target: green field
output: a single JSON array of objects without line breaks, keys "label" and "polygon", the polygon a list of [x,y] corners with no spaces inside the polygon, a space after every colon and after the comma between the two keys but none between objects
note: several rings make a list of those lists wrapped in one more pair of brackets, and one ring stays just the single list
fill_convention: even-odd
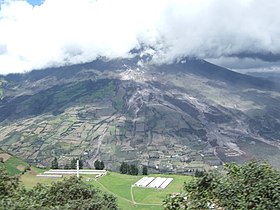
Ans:
[{"label": "green field", "polygon": [[[103,191],[107,192],[114,195],[117,199],[120,209],[125,210],[158,210],[163,209],[162,202],[167,195],[171,193],[181,192],[184,182],[188,182],[193,178],[189,176],[177,175],[152,174],[148,176],[159,177],[157,176],[166,177],[171,177],[175,180],[164,190],[156,189],[149,189],[134,187],[130,187],[143,176],[135,176],[125,175],[113,172],[109,172],[106,176],[97,179],[93,176],[88,175],[82,176],[82,177],[86,183],[91,184]],[[30,188],[34,186],[38,183],[45,184],[50,184],[53,182],[63,180],[61,179],[36,177],[33,170],[27,172],[20,177],[21,182],[25,187]]]},{"label": "green field", "polygon": [[[133,184],[143,177],[143,175],[135,176],[121,174],[114,172],[108,172],[105,176],[97,178],[93,175],[82,175],[81,177],[84,182],[112,195],[116,197],[119,209],[126,210],[163,210],[163,200],[170,194],[183,192],[183,187],[185,182],[189,182],[195,178],[191,176],[160,174],[150,174],[149,177],[158,177],[173,178],[173,182],[165,189],[154,189],[134,187]],[[63,178],[55,178],[37,177],[36,175],[47,170],[48,169],[42,169],[31,166],[27,163],[15,157],[8,153],[7,153],[1,151],[0,156],[1,158],[0,167],[5,167],[10,174],[19,176],[22,186],[25,186],[28,191],[37,184],[49,185],[55,182],[62,181],[66,176]],[[58,192],[61,190],[57,190],[54,192]]]},{"label": "green field", "polygon": [[29,164],[15,157],[11,156],[9,159],[4,162],[2,162],[0,163],[0,167],[6,168],[6,169],[10,175],[15,175],[23,173],[25,170],[29,165]]},{"label": "green field", "polygon": [[[184,183],[190,181],[194,177],[179,175],[151,174],[148,176],[159,177],[171,177],[175,180],[165,189],[151,189],[135,187],[131,186],[144,176],[134,176],[121,174],[113,172],[108,172],[106,176],[101,177],[97,179],[92,175],[86,175],[82,176],[83,180],[87,183],[93,185],[101,190],[109,193],[117,197],[118,204],[120,209],[127,210],[144,210],[148,209],[155,210],[163,209],[162,202],[168,194],[174,193],[181,192],[183,187]],[[15,175],[20,174],[20,180],[23,185],[28,189],[34,187],[38,183],[50,185],[53,182],[60,181],[64,178],[49,178],[37,177],[36,174],[42,173],[46,170],[33,167],[34,166],[29,167],[29,164],[13,156],[9,156],[3,163],[0,163],[0,167],[5,167],[10,175]],[[26,172],[26,167],[30,168]]]},{"label": "green field", "polygon": [[132,176],[126,175],[110,172],[106,176],[102,177],[97,180],[92,180],[89,182],[103,190],[113,194],[118,198],[119,207],[124,210],[137,209],[151,209],[155,210],[159,209],[163,209],[162,202],[167,195],[171,193],[181,192],[184,183],[189,181],[193,178],[189,176],[175,175],[152,174],[148,176],[159,177],[157,176],[164,177],[171,177],[175,180],[165,189],[149,189],[145,188],[131,187],[135,182],[139,180],[142,176]]},{"label": "green field", "polygon": [[49,185],[53,182],[61,181],[64,179],[62,178],[47,178],[37,177],[34,171],[29,171],[20,176],[20,182],[28,189],[29,189],[33,187],[37,184],[39,184],[37,183]]}]

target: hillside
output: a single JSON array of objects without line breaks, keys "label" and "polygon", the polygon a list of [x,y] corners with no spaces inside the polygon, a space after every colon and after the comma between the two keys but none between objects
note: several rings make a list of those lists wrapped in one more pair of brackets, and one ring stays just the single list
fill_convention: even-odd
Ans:
[{"label": "hillside", "polygon": [[104,161],[107,168],[118,171],[121,161],[131,162],[141,165],[146,165],[155,172],[189,173],[196,169],[207,170],[212,167],[223,163],[232,161],[243,162],[254,158],[267,160],[276,167],[280,168],[279,161],[280,111],[279,107],[280,95],[278,86],[271,82],[260,78],[239,74],[201,60],[186,58],[169,65],[155,65],[148,62],[143,58],[137,57],[133,59],[99,60],[84,64],[39,70],[23,74],[12,74],[2,77],[2,89],[3,95],[0,101],[0,147],[38,166],[48,166],[54,157],[58,157],[60,165],[64,165],[68,160],[77,157],[82,158],[86,166],[90,167],[97,158]]},{"label": "hillside", "polygon": [[24,173],[30,166],[29,164],[14,156],[8,153],[3,151],[0,148],[0,168],[5,168],[10,175],[16,175]]}]

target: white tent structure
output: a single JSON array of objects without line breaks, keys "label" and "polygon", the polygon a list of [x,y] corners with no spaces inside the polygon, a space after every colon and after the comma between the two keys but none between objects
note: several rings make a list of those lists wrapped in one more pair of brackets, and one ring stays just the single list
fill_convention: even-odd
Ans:
[{"label": "white tent structure", "polygon": [[139,187],[150,188],[165,189],[173,180],[173,178],[168,178],[156,177],[142,177],[141,179],[136,182],[133,186]]}]

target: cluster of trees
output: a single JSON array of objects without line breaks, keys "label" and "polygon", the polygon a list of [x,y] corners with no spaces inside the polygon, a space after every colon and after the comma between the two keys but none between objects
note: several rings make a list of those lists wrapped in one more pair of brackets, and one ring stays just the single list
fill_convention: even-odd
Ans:
[{"label": "cluster of trees", "polygon": [[[130,165],[124,162],[123,161],[120,167],[120,173],[122,174],[137,175],[138,175],[139,171],[138,167],[134,164],[132,164]],[[143,166],[142,169],[142,173],[143,175],[147,175],[148,174],[148,170],[147,166]]]},{"label": "cluster of trees", "polygon": [[196,177],[200,177],[204,176],[205,171],[203,171],[196,169],[194,175]]},{"label": "cluster of trees", "polygon": [[137,175],[138,175],[139,171],[136,165],[132,164],[133,165],[130,165],[126,163],[122,162],[121,166],[120,167],[120,173],[122,174]]},{"label": "cluster of trees", "polygon": [[97,159],[94,163],[94,166],[96,170],[103,170],[105,167],[104,162]]},{"label": "cluster of trees", "polygon": [[77,169],[77,160],[79,160],[79,169],[82,169],[83,168],[83,164],[82,160],[77,158],[73,158],[70,162],[71,163],[66,164],[64,167],[64,169]]},{"label": "cluster of trees", "polygon": [[[73,158],[70,162],[71,163],[66,164],[64,167],[64,169],[76,169],[77,167],[77,160],[79,160],[79,169],[82,169],[83,168],[83,164],[82,160],[81,160],[77,158]],[[51,169],[59,169],[59,166],[57,158],[55,157],[51,163]]]},{"label": "cluster of trees", "polygon": [[148,175],[148,170],[147,166],[143,166],[142,169],[142,174],[144,175]]},{"label": "cluster of trees", "polygon": [[38,184],[33,188],[29,190],[19,185],[19,181],[17,177],[13,177],[9,176],[5,170],[1,168],[0,171],[0,208],[4,210],[31,209],[59,209],[80,210],[84,209],[93,210],[101,210],[105,209],[114,210],[118,209],[116,199],[113,195],[105,193],[94,187],[85,183],[81,179],[74,177],[69,178],[59,182],[55,182],[49,186]]},{"label": "cluster of trees", "polygon": [[280,209],[280,173],[268,164],[264,163],[251,162],[243,165],[238,165],[233,163],[225,165],[225,172],[221,173],[217,172],[206,173],[201,177],[195,179],[191,182],[184,185],[184,193],[169,195],[164,201],[165,209],[173,209],[171,210],[182,209],[207,210],[212,209],[238,209],[243,210],[247,209],[266,210],[273,210]]}]

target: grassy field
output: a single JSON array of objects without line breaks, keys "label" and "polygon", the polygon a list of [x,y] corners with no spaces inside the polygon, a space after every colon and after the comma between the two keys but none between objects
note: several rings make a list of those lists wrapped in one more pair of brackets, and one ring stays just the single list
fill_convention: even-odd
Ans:
[{"label": "grassy field", "polygon": [[134,209],[151,209],[155,210],[159,209],[163,209],[162,202],[167,195],[171,193],[181,192],[184,183],[189,181],[193,178],[189,176],[175,175],[152,174],[148,176],[159,177],[157,176],[166,177],[172,177],[174,180],[167,188],[162,190],[160,189],[149,189],[145,188],[131,187],[135,182],[139,180],[142,176],[134,176],[124,175],[112,172],[107,174],[107,175],[96,180],[95,179],[89,182],[103,190],[113,194],[118,198],[118,202],[121,209],[127,210]]},{"label": "grassy field", "polygon": [[29,164],[17,158],[6,153],[1,153],[0,156],[3,157],[8,155],[9,157],[4,161],[0,163],[0,167],[2,167],[6,168],[6,169],[10,175],[15,175],[23,173],[25,170],[29,165]]},{"label": "grassy field", "polygon": [[61,181],[64,179],[62,178],[46,178],[38,177],[36,176],[37,172],[36,173],[33,169],[32,171],[28,171],[22,175],[20,177],[20,182],[28,189],[32,188],[33,187],[37,184],[40,183],[40,184],[49,185],[54,182]]},{"label": "grassy field", "polygon": [[[82,177],[86,183],[93,185],[101,190],[109,193],[114,195],[117,199],[120,209],[127,210],[158,210],[163,209],[162,202],[167,195],[172,193],[181,192],[184,182],[187,182],[194,178],[189,176],[177,175],[151,174],[148,176],[159,177],[170,177],[174,179],[172,183],[165,189],[151,189],[135,187],[131,186],[144,176],[135,176],[125,175],[113,172],[108,172],[106,176],[101,177],[97,179],[92,175],[86,175],[82,176]],[[27,163],[7,153],[2,152],[1,157],[3,162],[0,162],[0,167],[5,167],[10,175],[20,175],[20,180],[22,184],[28,189],[32,188],[38,183],[49,185],[54,182],[63,180],[63,178],[49,178],[37,177],[36,175],[43,172],[47,169],[41,169],[31,166]],[[25,171],[27,167],[29,170]]]},{"label": "grassy field", "polygon": [[[167,188],[162,190],[158,189],[147,189],[135,187],[131,187],[135,182],[139,180],[142,176],[133,176],[125,175],[113,172],[110,172],[105,176],[95,180],[95,176],[87,175],[82,176],[82,177],[86,183],[93,185],[101,190],[109,193],[114,195],[117,199],[120,209],[125,210],[159,210],[163,209],[162,204],[163,199],[170,193],[181,192],[184,183],[189,181],[193,178],[189,176],[175,175],[152,174],[148,176],[159,177],[157,176],[166,177],[172,177],[174,180]],[[62,180],[62,178],[46,178],[36,177],[35,170],[31,170],[20,176],[21,183],[26,187],[30,189],[38,183],[45,184],[50,184],[54,182]]]}]

